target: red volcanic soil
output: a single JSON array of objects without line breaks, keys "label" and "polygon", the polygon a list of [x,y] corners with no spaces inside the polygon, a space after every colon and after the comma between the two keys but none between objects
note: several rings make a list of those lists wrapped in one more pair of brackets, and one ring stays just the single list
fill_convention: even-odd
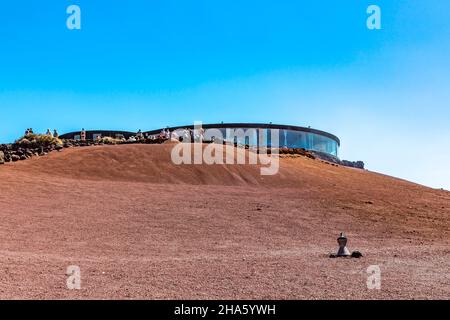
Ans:
[{"label": "red volcanic soil", "polygon": [[[450,192],[436,190],[372,172],[336,166],[304,157],[280,159],[280,173],[274,176],[260,176],[258,166],[242,165],[174,165],[170,160],[170,145],[130,145],[75,148],[52,153],[47,156],[0,166],[0,298],[77,299],[179,299],[421,299],[450,297]],[[365,256],[360,259],[330,259],[328,254],[337,252],[336,238],[342,230],[348,235],[348,249],[361,251]],[[81,290],[68,290],[66,286],[66,269],[71,264],[81,268]],[[369,265],[380,265],[381,273],[381,290],[369,290],[366,284]]]}]

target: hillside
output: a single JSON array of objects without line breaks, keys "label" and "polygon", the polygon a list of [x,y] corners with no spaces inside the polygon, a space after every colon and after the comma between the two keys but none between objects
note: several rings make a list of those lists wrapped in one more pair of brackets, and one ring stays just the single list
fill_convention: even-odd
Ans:
[{"label": "hillside", "polygon": [[[450,291],[450,192],[432,189],[377,173],[334,165],[304,157],[280,158],[280,172],[274,176],[261,176],[258,165],[174,165],[170,160],[171,144],[157,145],[134,145],[100,146],[66,149],[46,156],[0,166],[1,191],[0,196],[0,268],[1,272],[0,298],[98,298],[203,299],[208,298],[229,299],[252,298],[273,299],[338,298],[449,298]],[[350,250],[360,250],[365,256],[360,259],[329,259],[328,254],[337,250],[336,238],[342,230],[348,235]],[[82,291],[66,290],[66,267],[77,264],[82,270]],[[380,265],[382,272],[382,290],[367,290],[367,266]]]}]

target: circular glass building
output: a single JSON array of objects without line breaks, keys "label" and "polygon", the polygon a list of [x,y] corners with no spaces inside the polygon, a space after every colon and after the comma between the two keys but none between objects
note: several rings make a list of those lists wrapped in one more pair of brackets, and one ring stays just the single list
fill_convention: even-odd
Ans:
[{"label": "circular glass building", "polygon": [[[207,131],[211,129],[216,129],[220,131],[225,139],[229,134],[230,129],[235,132],[241,129],[244,133],[244,137],[237,135],[234,138],[234,142],[251,146],[265,145],[271,147],[275,147],[272,142],[277,135],[277,147],[298,148],[302,148],[308,150],[325,153],[338,158],[340,142],[339,138],[332,134],[322,131],[310,128],[296,126],[271,124],[251,123],[222,123],[220,124],[202,124],[202,128]],[[182,126],[165,128],[172,132],[179,130],[187,129],[196,130],[192,124],[191,126]],[[145,134],[154,135],[158,134],[162,129],[145,132]],[[264,143],[258,140],[262,131]],[[248,134],[252,129],[256,130]]]},{"label": "circular glass building", "polygon": [[[297,148],[301,148],[330,155],[337,158],[339,153],[340,139],[334,135],[323,131],[310,128],[296,126],[271,124],[251,123],[222,123],[218,124],[202,124],[201,129],[208,133],[215,132],[214,138],[220,135],[224,140],[250,146],[259,146]],[[115,138],[123,138],[128,139],[137,133],[126,131],[103,130],[90,130],[86,132],[86,139],[91,140],[101,137],[107,136]],[[189,129],[192,133],[199,129],[193,125],[183,126],[171,127],[143,132],[144,137],[153,137],[157,136],[164,130],[172,132],[177,132]],[[80,132],[73,132],[62,135],[61,138],[66,139],[80,139]]]}]

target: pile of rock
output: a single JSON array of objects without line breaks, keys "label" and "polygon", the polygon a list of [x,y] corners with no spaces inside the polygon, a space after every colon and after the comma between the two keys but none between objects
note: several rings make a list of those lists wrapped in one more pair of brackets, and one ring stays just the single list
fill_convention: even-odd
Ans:
[{"label": "pile of rock", "polygon": [[339,165],[360,169],[364,169],[365,165],[363,161],[355,161],[341,160],[338,158],[323,152],[312,151],[313,155],[317,158],[327,162],[332,163]]},{"label": "pile of rock", "polygon": [[342,160],[341,163],[341,165],[349,167],[351,167],[359,169],[364,169],[365,167],[365,165],[363,161],[354,161]]},{"label": "pile of rock", "polygon": [[64,147],[60,144],[56,145],[31,145],[27,147],[20,144],[15,143],[13,144],[4,144],[0,145],[0,164],[3,164],[7,162],[14,162],[28,159],[34,156],[43,156],[47,154],[52,151],[56,151],[60,150]]},{"label": "pile of rock", "polygon": [[284,147],[279,149],[279,154],[286,155],[298,155],[307,157],[313,159],[317,158],[316,157],[313,152],[302,148],[288,148]]},{"label": "pile of rock", "polygon": [[0,145],[0,164],[3,164],[7,162],[14,162],[22,160],[25,160],[34,156],[42,156],[47,154],[53,151],[58,151],[64,148],[61,140],[52,136],[46,135],[38,135],[31,133],[29,133],[14,143],[10,144],[4,144]]},{"label": "pile of rock", "polygon": [[168,139],[159,138],[155,139],[144,138],[139,140],[133,139],[129,140],[121,139],[117,139],[108,137],[104,137],[97,140],[63,140],[63,148],[78,147],[95,146],[100,145],[111,144],[115,145],[124,144],[161,144],[167,141]]},{"label": "pile of rock", "polygon": [[137,140],[128,140],[123,142],[123,144],[161,144],[169,140],[170,139],[158,137],[154,139],[148,138],[144,138]]},{"label": "pile of rock", "polygon": [[79,147],[84,147],[96,145],[102,145],[105,143],[100,142],[96,142],[88,140],[83,141],[81,140],[63,140],[63,146],[64,148]]},{"label": "pile of rock", "polygon": [[354,161],[342,160],[329,154],[322,152],[308,150],[301,148],[279,148],[279,155],[298,155],[307,157],[313,159],[318,159],[332,164],[339,165],[361,169],[364,169],[365,165],[363,161]]}]

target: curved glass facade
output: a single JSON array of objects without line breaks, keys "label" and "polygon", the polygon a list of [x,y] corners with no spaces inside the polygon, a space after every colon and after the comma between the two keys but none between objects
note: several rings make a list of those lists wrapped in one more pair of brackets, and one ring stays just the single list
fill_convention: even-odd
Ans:
[{"label": "curved glass facade", "polygon": [[302,148],[315,151],[327,153],[337,157],[339,147],[338,142],[328,137],[314,133],[298,131],[290,130],[280,130],[280,146],[284,147],[293,148]]},{"label": "curved glass facade", "polygon": [[[233,142],[244,145],[255,146],[281,147],[294,148],[301,148],[314,151],[326,153],[338,158],[339,143],[335,140],[327,136],[316,133],[298,130],[284,129],[275,129],[259,128],[217,128],[222,134],[226,141]],[[276,142],[272,140],[277,136],[278,136],[278,141]],[[241,130],[241,134],[237,133]],[[258,140],[262,138],[262,142]]]}]

